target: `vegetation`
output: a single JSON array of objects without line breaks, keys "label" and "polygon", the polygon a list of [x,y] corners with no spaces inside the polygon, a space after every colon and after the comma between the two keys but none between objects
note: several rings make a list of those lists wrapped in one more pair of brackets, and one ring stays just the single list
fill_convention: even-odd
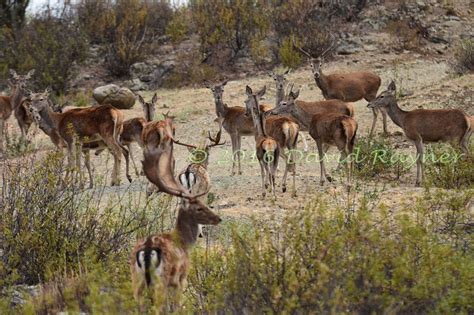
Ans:
[{"label": "vegetation", "polygon": [[456,48],[455,55],[455,61],[454,65],[455,71],[459,74],[463,74],[470,73],[474,72],[474,40],[467,39],[465,40],[461,40],[458,44]]}]

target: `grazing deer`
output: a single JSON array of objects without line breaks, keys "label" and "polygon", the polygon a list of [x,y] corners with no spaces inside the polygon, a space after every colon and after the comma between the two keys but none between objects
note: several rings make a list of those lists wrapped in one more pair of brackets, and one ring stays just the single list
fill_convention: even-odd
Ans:
[{"label": "grazing deer", "polygon": [[[53,111],[51,102],[49,98],[49,90],[44,92],[31,94],[30,99],[31,100],[30,109],[32,113],[36,110],[42,122],[41,125],[44,132],[49,135],[54,144],[60,146],[62,142],[66,144],[68,152],[68,159],[70,168],[74,167],[74,147],[78,145],[82,148],[82,143],[98,138],[104,141],[114,157],[114,166],[112,174],[112,185],[120,185],[120,179],[119,177],[120,171],[121,154],[128,156],[128,150],[120,143],[119,138],[122,131],[123,123],[123,113],[110,105],[104,105],[87,108],[81,108],[71,109],[63,113],[57,113]],[[80,154],[76,153],[76,166],[80,170]],[[127,178],[130,180],[128,160],[127,158],[126,168]]]},{"label": "grazing deer", "polygon": [[[315,82],[322,92],[323,96],[326,100],[333,99],[337,99],[346,102],[355,102],[364,98],[369,103],[376,98],[378,90],[381,84],[381,78],[376,74],[372,72],[363,71],[340,74],[333,74],[325,75],[321,70],[325,54],[332,49],[332,45],[316,58],[293,43],[293,45],[309,58],[311,67]],[[378,115],[378,109],[373,109],[373,119],[369,137],[373,135]],[[383,120],[383,128],[384,134],[388,134],[387,125],[387,114],[384,110],[380,110]]]},{"label": "grazing deer", "polygon": [[246,86],[246,93],[248,97],[245,103],[247,111],[250,113],[253,120],[255,131],[256,153],[261,169],[262,185],[263,194],[264,198],[266,194],[267,182],[269,182],[273,196],[276,198],[275,191],[275,176],[278,165],[278,160],[280,153],[280,148],[277,141],[265,133],[265,119],[258,103],[260,98],[264,95],[266,89],[265,85],[258,93],[254,94],[249,86]]},{"label": "grazing deer", "polygon": [[[170,122],[162,121],[159,131],[160,139],[155,137],[149,138],[150,146],[145,149],[143,167],[145,174],[149,181],[157,186],[160,191],[182,198],[179,208],[176,226],[172,232],[159,235],[154,235],[138,241],[131,254],[130,266],[133,290],[135,299],[140,302],[144,290],[148,287],[154,288],[156,297],[161,297],[161,300],[168,301],[171,305],[172,311],[179,303],[180,295],[185,287],[190,265],[189,250],[197,242],[199,224],[217,225],[221,221],[220,217],[211,211],[199,198],[209,192],[207,191],[199,195],[190,194],[186,189],[177,182],[172,171],[174,167],[173,148],[173,137],[170,126],[166,125]],[[157,306],[157,314],[162,308]]]},{"label": "grazing deer", "polygon": [[32,122],[31,118],[28,113],[25,102],[25,89],[28,82],[34,74],[35,70],[31,70],[25,75],[19,75],[12,69],[10,69],[8,82],[12,89],[10,96],[0,95],[0,157],[2,156],[4,151],[3,144],[4,133],[6,128],[5,124],[13,112],[21,131],[22,138],[25,139],[30,126]]},{"label": "grazing deer", "polygon": [[305,111],[302,107],[295,105],[294,100],[299,96],[299,91],[295,92],[291,91],[288,96],[288,101],[285,100],[280,103],[280,106],[267,113],[269,115],[290,114],[303,126],[308,130],[311,136],[317,144],[320,162],[321,172],[320,184],[324,185],[325,179],[332,180],[325,170],[324,161],[325,152],[329,147],[323,148],[324,144],[337,146],[341,153],[341,157],[345,160],[346,164],[347,178],[349,184],[351,177],[352,164],[349,156],[353,151],[356,133],[358,127],[356,121],[350,116],[334,112],[322,112],[315,114]]},{"label": "grazing deer", "polygon": [[[206,82],[206,87],[212,91],[214,97],[217,117],[224,117],[223,127],[230,136],[232,145],[233,157],[232,170],[231,174],[235,176],[235,169],[236,161],[235,156],[237,156],[238,174],[242,174],[241,167],[241,137],[244,136],[254,135],[255,131],[251,117],[247,117],[245,114],[245,108],[238,106],[229,107],[223,101],[224,86],[229,82],[226,79],[225,81],[212,87]],[[270,109],[264,106],[260,109],[263,111]]]},{"label": "grazing deer", "polygon": [[465,155],[469,154],[469,143],[470,137],[473,131],[472,118],[463,111],[458,109],[436,109],[432,110],[424,109],[419,109],[411,111],[404,111],[398,105],[396,95],[396,86],[393,80],[389,85],[386,91],[384,91],[373,101],[368,104],[368,108],[384,108],[394,123],[403,129],[405,136],[415,144],[417,152],[417,174],[415,186],[420,187],[423,177],[423,166],[424,142],[453,142],[458,144]]}]

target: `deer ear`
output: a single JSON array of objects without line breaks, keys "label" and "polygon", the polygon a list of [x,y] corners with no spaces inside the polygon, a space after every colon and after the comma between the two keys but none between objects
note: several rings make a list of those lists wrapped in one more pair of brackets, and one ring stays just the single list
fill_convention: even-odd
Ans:
[{"label": "deer ear", "polygon": [[10,69],[9,72],[10,77],[16,79],[18,75],[17,74],[15,70],[14,69]]},{"label": "deer ear", "polygon": [[51,91],[50,87],[47,87],[44,92],[45,95],[48,96],[50,95]]},{"label": "deer ear", "polygon": [[395,81],[392,80],[387,89],[392,92],[396,91],[396,86]]},{"label": "deer ear", "polygon": [[140,94],[137,94],[138,99],[142,106],[146,105],[145,104],[145,102],[143,98]]},{"label": "deer ear", "polygon": [[299,88],[296,92],[290,92],[291,97],[295,100],[296,99],[298,98],[300,92]]},{"label": "deer ear", "polygon": [[249,96],[253,95],[252,89],[247,85],[246,88],[246,94]]},{"label": "deer ear", "polygon": [[223,83],[221,84],[222,88],[224,86],[228,83],[228,79],[225,79]]},{"label": "deer ear", "polygon": [[291,68],[288,68],[284,73],[284,75],[288,75],[291,71]]},{"label": "deer ear", "polygon": [[152,98],[152,101],[151,101],[153,105],[155,105],[158,99],[157,93],[155,92]]},{"label": "deer ear", "polygon": [[265,93],[266,91],[266,85],[264,85],[264,86],[257,94],[260,99]]},{"label": "deer ear", "polygon": [[204,81],[204,86],[207,88],[211,89],[211,86],[209,82],[208,81]]},{"label": "deer ear", "polygon": [[273,71],[269,71],[268,74],[269,77],[273,77],[274,75]]},{"label": "deer ear", "polygon": [[30,70],[27,74],[26,77],[28,79],[30,79],[35,73],[35,69]]}]

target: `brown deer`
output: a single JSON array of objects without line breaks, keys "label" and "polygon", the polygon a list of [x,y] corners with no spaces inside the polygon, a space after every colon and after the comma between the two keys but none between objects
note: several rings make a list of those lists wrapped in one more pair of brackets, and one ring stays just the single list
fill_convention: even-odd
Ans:
[{"label": "brown deer", "polygon": [[[206,192],[209,190],[210,184],[210,179],[208,171],[209,156],[211,148],[225,144],[225,142],[220,142],[222,131],[223,118],[216,118],[219,125],[219,129],[215,137],[213,139],[209,131],[208,136],[205,143],[198,146],[194,145],[185,144],[175,140],[175,143],[188,147],[190,151],[190,159],[191,163],[186,166],[178,175],[178,179],[182,186],[189,191],[190,194],[197,195],[205,194],[200,197],[199,198],[202,203],[206,204],[208,197]],[[199,228],[199,236],[202,237],[202,230],[200,225]]]},{"label": "brown deer", "polygon": [[[242,174],[241,167],[241,136],[247,136],[254,135],[255,131],[251,117],[247,117],[245,114],[245,108],[238,106],[229,107],[223,101],[224,86],[229,82],[226,80],[220,84],[215,85],[211,87],[207,82],[205,86],[213,92],[217,117],[224,117],[223,127],[230,136],[232,145],[233,157],[232,170],[231,174],[235,176],[235,169],[236,161],[237,159],[238,170],[238,174]],[[268,107],[262,106],[262,111],[268,110]]]},{"label": "brown deer", "polygon": [[[293,45],[309,58],[311,67],[315,82],[322,92],[323,96],[326,100],[333,99],[337,99],[346,102],[355,102],[359,100],[364,99],[369,102],[375,99],[379,88],[381,84],[381,78],[376,74],[372,72],[363,71],[340,74],[333,74],[325,75],[322,71],[322,67],[325,54],[332,49],[333,45],[326,49],[322,54],[315,58],[309,53],[297,46],[293,42]],[[375,128],[378,115],[378,109],[373,109],[373,119],[369,137],[371,137]],[[381,109],[383,121],[383,128],[384,134],[388,134],[387,125],[387,113]]]},{"label": "brown deer", "polygon": [[248,97],[245,103],[247,111],[250,113],[253,120],[255,131],[256,155],[261,168],[262,186],[262,194],[265,198],[267,186],[267,181],[269,184],[274,198],[276,198],[275,191],[275,176],[278,165],[278,159],[280,155],[280,148],[277,141],[265,133],[265,119],[258,103],[260,98],[264,95],[266,89],[265,85],[258,93],[254,94],[252,90],[249,86],[246,86],[246,93]]},{"label": "brown deer", "polygon": [[332,181],[331,177],[327,173],[324,166],[325,152],[329,147],[323,148],[323,144],[330,145],[335,145],[341,153],[341,156],[346,163],[347,181],[350,183],[352,166],[350,155],[353,151],[356,133],[358,127],[356,122],[351,116],[333,112],[322,112],[315,114],[306,111],[301,107],[295,105],[294,100],[299,96],[299,91],[296,92],[290,91],[288,98],[289,102],[285,100],[280,103],[280,106],[267,113],[269,115],[290,114],[303,126],[308,130],[311,136],[316,142],[318,149],[321,171],[320,185],[324,185],[325,179]]},{"label": "brown deer", "polygon": [[[120,143],[119,139],[123,126],[123,113],[110,105],[104,105],[87,108],[79,108],[71,109],[63,113],[58,113],[53,111],[51,102],[49,98],[49,90],[42,93],[33,93],[30,97],[31,102],[30,107],[31,112],[37,111],[42,122],[41,125],[44,132],[49,135],[52,141],[58,146],[65,142],[68,152],[68,159],[70,168],[74,167],[74,159],[77,168],[80,170],[80,154],[76,153],[76,157],[74,158],[74,149],[76,146],[82,148],[82,142],[98,139],[103,140],[111,152],[114,158],[114,166],[112,174],[112,185],[120,185],[120,170],[121,154],[128,156],[128,150]],[[130,181],[128,159],[126,159],[127,163],[126,168],[127,177]]]},{"label": "brown deer", "polygon": [[34,74],[35,70],[31,70],[25,75],[19,75],[12,69],[10,69],[8,82],[11,87],[11,95],[7,96],[5,95],[0,95],[0,156],[1,158],[4,152],[3,143],[4,133],[6,129],[5,123],[10,117],[13,112],[21,131],[22,138],[25,139],[30,126],[32,122],[32,120],[28,113],[25,102],[25,90],[28,82]]},{"label": "brown deer", "polygon": [[421,185],[423,177],[423,168],[424,142],[450,142],[459,144],[463,153],[469,155],[469,143],[470,137],[473,132],[472,117],[468,116],[464,111],[457,109],[435,109],[431,110],[425,109],[419,109],[411,111],[404,111],[398,105],[396,95],[396,86],[393,80],[389,85],[386,91],[384,91],[373,101],[368,104],[368,108],[384,108],[394,123],[403,129],[406,137],[414,143],[417,151],[417,175],[415,185],[417,187]]},{"label": "brown deer", "polygon": [[[180,295],[185,287],[190,265],[189,251],[197,241],[199,224],[217,225],[222,220],[214,213],[199,199],[206,191],[200,195],[191,194],[177,182],[172,171],[174,167],[173,148],[173,136],[169,127],[165,121],[160,126],[160,138],[150,138],[150,146],[144,152],[143,168],[146,176],[150,182],[156,185],[160,191],[179,197],[183,200],[179,206],[178,215],[175,229],[169,233],[151,236],[138,241],[131,254],[130,265],[133,290],[135,299],[140,302],[143,292],[147,287],[154,288],[156,297],[165,304],[170,304],[172,312],[179,305]],[[162,305],[157,305],[157,313],[161,313]]]}]

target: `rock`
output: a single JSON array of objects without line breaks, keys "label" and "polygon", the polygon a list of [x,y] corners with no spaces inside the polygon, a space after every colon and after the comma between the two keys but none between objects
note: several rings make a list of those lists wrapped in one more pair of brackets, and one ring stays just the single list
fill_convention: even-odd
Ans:
[{"label": "rock", "polygon": [[133,91],[142,91],[147,89],[148,88],[147,84],[138,78],[136,78],[129,81],[127,81],[127,86]]},{"label": "rock", "polygon": [[132,108],[135,102],[135,94],[129,89],[124,87],[120,87],[114,84],[111,84],[103,86],[94,89],[93,94],[94,99],[100,104],[108,103],[115,107],[119,109],[128,109]]}]

